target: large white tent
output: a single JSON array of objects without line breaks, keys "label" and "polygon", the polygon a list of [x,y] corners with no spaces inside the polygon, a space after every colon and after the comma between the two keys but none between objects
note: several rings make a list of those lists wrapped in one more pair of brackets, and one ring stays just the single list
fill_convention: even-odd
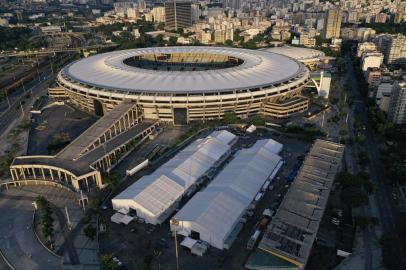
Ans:
[{"label": "large white tent", "polygon": [[173,211],[176,207],[178,202],[187,191],[193,189],[202,177],[223,160],[230,154],[232,144],[235,143],[237,137],[233,134],[227,131],[214,131],[208,137],[196,140],[181,151],[174,157],[151,174],[143,177],[114,198],[112,200],[113,209],[118,210],[124,208],[136,211],[137,216],[143,218],[147,223],[156,224],[162,223]]},{"label": "large white tent", "polygon": [[236,156],[214,180],[208,185],[206,189],[196,194],[171,220],[171,230],[185,236],[197,237],[215,247],[221,249],[229,248],[232,241],[233,232],[237,227],[246,211],[266,181],[274,176],[282,163],[281,157],[274,152],[281,152],[281,147],[274,147],[280,144],[271,139],[258,141],[250,148],[241,150],[237,152]]}]

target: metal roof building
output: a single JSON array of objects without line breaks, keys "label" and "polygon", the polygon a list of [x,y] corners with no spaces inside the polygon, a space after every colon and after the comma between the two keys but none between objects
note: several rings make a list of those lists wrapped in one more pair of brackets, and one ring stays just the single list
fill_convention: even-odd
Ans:
[{"label": "metal roof building", "polygon": [[[269,256],[275,256],[290,264],[298,269],[303,269],[307,263],[329,196],[334,179],[341,166],[341,162],[344,151],[344,145],[324,140],[316,140],[305,160],[297,176],[289,189],[276,213],[268,227],[268,229],[259,245],[259,249],[268,253]],[[259,268],[258,265],[254,268],[247,266],[250,269],[280,269],[279,262],[278,265],[264,265],[263,268]]]},{"label": "metal roof building", "polygon": [[[219,249],[228,249],[231,245],[237,234],[241,223],[241,219],[245,214],[247,210],[266,181],[271,181],[283,163],[281,157],[276,154],[280,152],[279,144],[271,139],[269,140],[260,140],[250,148],[241,150],[237,153],[235,157],[203,191],[197,193],[171,220],[171,230],[176,231],[180,234],[197,238],[206,242]],[[275,150],[277,153],[271,152]]]},{"label": "metal roof building", "polygon": [[205,138],[196,140],[151,174],[143,177],[112,199],[113,209],[118,210],[125,208],[136,212],[137,216],[143,218],[147,223],[156,224],[160,224],[172,213],[180,199],[189,191],[193,190],[195,186],[204,175],[208,173],[225,158],[230,154],[231,146],[236,140],[236,136],[228,131],[215,131]]}]

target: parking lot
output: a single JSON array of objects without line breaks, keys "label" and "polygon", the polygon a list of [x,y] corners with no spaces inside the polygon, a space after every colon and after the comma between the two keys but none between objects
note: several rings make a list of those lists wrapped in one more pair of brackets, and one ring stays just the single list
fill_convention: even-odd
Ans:
[{"label": "parking lot", "polygon": [[68,105],[64,105],[62,106],[54,106],[44,110],[41,114],[33,114],[32,119],[32,127],[29,138],[27,154],[31,155],[36,154],[40,155],[43,154],[48,154],[48,145],[54,135],[58,133],[65,132],[69,134],[71,141],[82,133],[98,119],[96,117],[86,113]]},{"label": "parking lot", "polygon": [[[310,146],[310,142],[263,130],[258,130],[251,136],[237,130],[230,130],[241,137],[235,146],[235,150],[244,147],[248,147],[259,139],[271,138],[276,140],[284,145],[281,155],[285,163],[274,180],[273,185],[273,190],[266,192],[260,203],[256,208],[252,217],[250,217],[229,251],[222,251],[211,247],[203,257],[193,256],[186,248],[180,247],[179,252],[179,269],[244,269],[244,264],[250,253],[246,248],[246,244],[255,230],[264,209],[268,208],[276,210],[288,187],[288,177],[292,175],[292,171],[297,170]],[[159,226],[154,226],[133,222],[126,226],[110,222],[110,217],[115,212],[111,208],[104,210],[103,218],[107,221],[108,231],[100,237],[100,254],[113,254],[122,261],[128,269],[142,269],[145,265],[149,265],[151,269],[176,269],[175,243],[170,231],[168,220]],[[127,186],[147,172],[151,173],[151,168],[143,171],[124,186]],[[182,240],[179,236],[178,243]],[[186,202],[189,198],[182,203]]]}]

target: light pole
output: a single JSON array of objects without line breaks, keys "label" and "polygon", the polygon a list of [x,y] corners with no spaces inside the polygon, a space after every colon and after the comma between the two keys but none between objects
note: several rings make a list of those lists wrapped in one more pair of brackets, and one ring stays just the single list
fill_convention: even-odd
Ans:
[{"label": "light pole", "polygon": [[26,93],[26,90],[22,79],[21,83],[23,88],[24,94]]},{"label": "light pole", "polygon": [[71,226],[70,218],[69,215],[67,207],[65,206],[66,217],[67,217],[68,228],[70,231],[72,227]]},{"label": "light pole", "polygon": [[178,254],[179,256],[178,251],[178,245],[177,236],[177,232],[175,229],[175,246],[176,262],[176,269],[179,270],[179,260],[178,256],[179,258]]},{"label": "light pole", "polygon": [[22,116],[24,116],[24,111],[21,100],[20,102],[20,107],[22,112]]},{"label": "light pole", "polygon": [[10,101],[8,95],[8,91],[6,90],[5,92],[6,98],[8,105],[9,109],[11,106]]}]

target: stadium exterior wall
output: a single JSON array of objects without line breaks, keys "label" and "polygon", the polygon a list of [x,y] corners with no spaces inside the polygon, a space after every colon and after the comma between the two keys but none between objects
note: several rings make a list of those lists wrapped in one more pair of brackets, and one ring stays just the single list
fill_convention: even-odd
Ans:
[{"label": "stadium exterior wall", "polygon": [[[296,96],[300,96],[303,88],[308,82],[308,71],[305,75],[267,88],[240,90],[236,90],[228,92],[201,93],[200,95],[176,94],[157,94],[124,93],[107,89],[96,89],[72,82],[65,78],[61,72],[58,76],[58,83],[65,91],[71,102],[83,109],[90,112],[95,112],[95,99],[102,104],[104,112],[108,112],[118,104],[123,101],[133,101],[143,108],[145,117],[151,119],[159,119],[162,121],[174,123],[174,108],[181,108],[187,109],[187,122],[195,120],[207,120],[221,118],[227,112],[232,112],[241,117],[246,117],[251,115],[260,114],[271,116],[264,108],[268,103],[273,103],[289,99]],[[283,109],[286,116],[289,116],[289,112],[297,112],[299,107],[302,112],[303,105],[294,106],[290,104],[289,108]]]},{"label": "stadium exterior wall", "polygon": [[[233,112],[242,118],[257,114],[280,117],[279,114],[265,108],[269,102],[271,107],[280,106],[284,116],[289,116],[290,112],[304,111],[307,107],[298,103],[295,107],[294,97],[300,96],[302,90],[310,80],[309,70],[301,63],[295,59],[278,54],[260,51],[232,48],[208,47],[168,47],[164,48],[152,48],[118,51],[97,55],[74,62],[68,65],[59,72],[57,79],[59,86],[57,90],[51,89],[50,94],[61,97],[68,97],[70,101],[85,110],[96,113],[105,113],[109,111],[122,101],[132,101],[142,108],[145,118],[159,120],[176,124],[181,117],[184,124],[194,120],[205,120],[221,118],[226,112]],[[239,65],[229,68],[222,68],[214,70],[186,71],[182,70],[172,71],[152,70],[128,65],[126,60],[144,56],[153,55],[155,59],[170,55],[176,55],[176,65],[186,66],[211,60],[204,58],[210,55],[229,57],[240,60]],[[195,58],[197,62],[182,62],[186,59]],[[162,65],[167,62],[158,62]]]}]

